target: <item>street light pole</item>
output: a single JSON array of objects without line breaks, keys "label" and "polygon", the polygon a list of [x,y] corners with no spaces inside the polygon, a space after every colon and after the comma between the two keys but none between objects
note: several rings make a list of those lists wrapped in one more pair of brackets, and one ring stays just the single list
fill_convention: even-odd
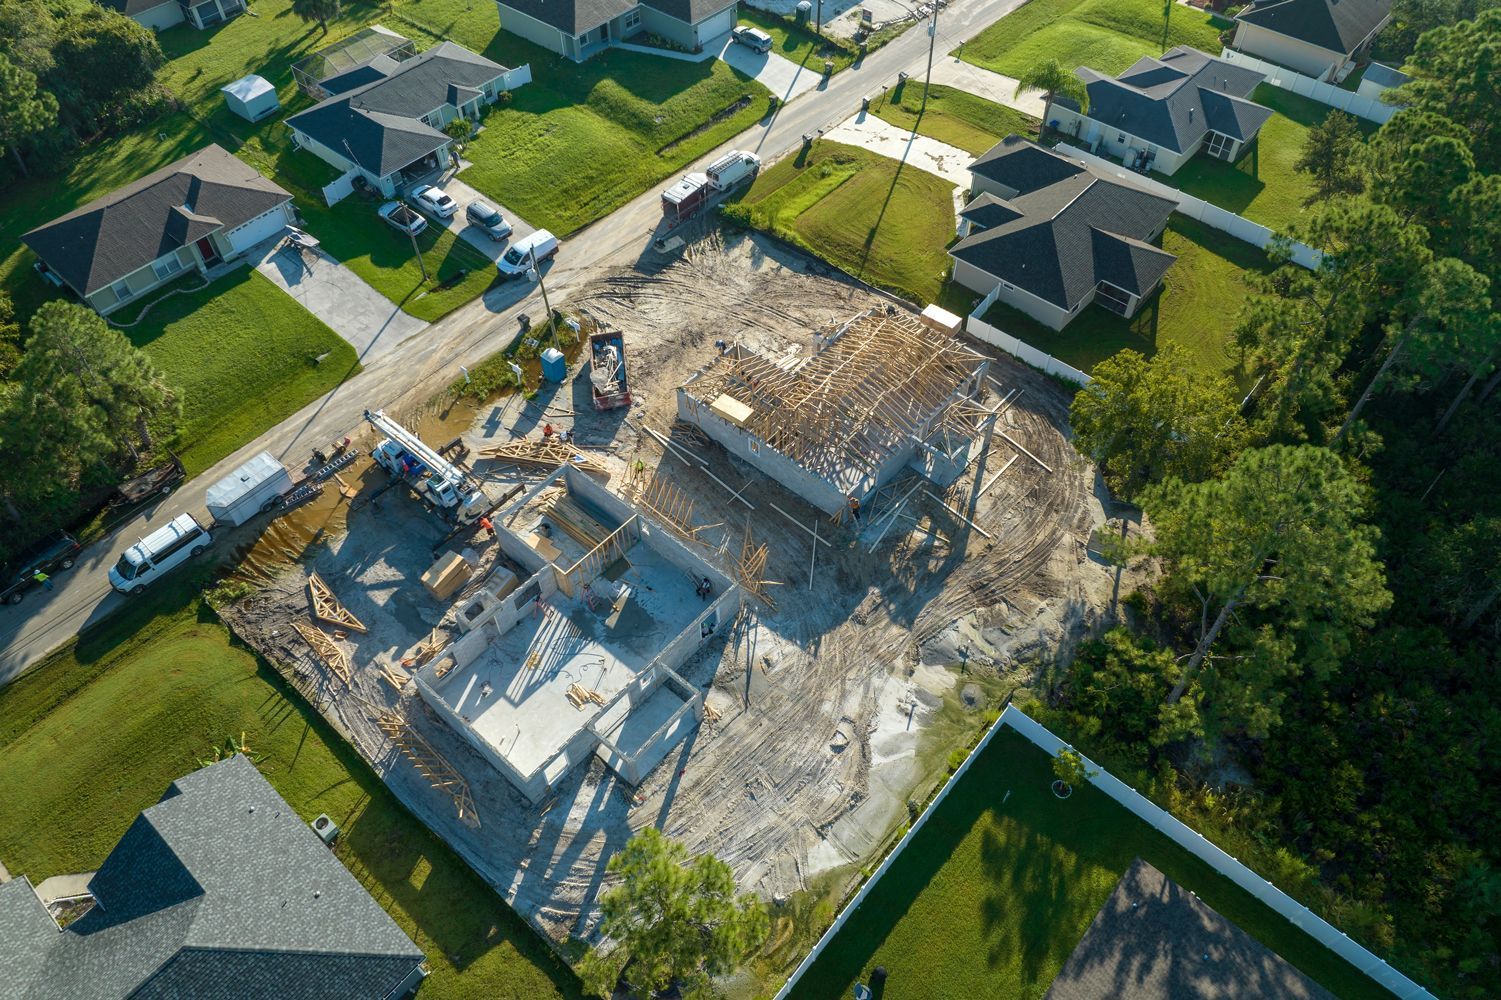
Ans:
[{"label": "street light pole", "polygon": [[931,72],[936,41],[939,6],[939,0],[933,0],[933,10],[932,19],[929,26],[930,44],[922,103],[919,113],[919,117],[925,112],[931,81]]}]

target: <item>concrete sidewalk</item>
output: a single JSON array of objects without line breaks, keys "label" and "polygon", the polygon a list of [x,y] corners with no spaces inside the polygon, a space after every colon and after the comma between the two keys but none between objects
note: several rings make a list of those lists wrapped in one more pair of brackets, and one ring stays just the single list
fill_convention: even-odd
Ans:
[{"label": "concrete sidewalk", "polygon": [[822,73],[822,61],[811,58],[805,67],[773,52],[757,53],[746,46],[734,43],[730,35],[726,34],[705,44],[705,51],[710,51],[733,68],[755,79],[769,90],[782,102],[786,103],[803,94],[826,85]]},{"label": "concrete sidewalk", "polygon": [[1044,102],[1040,92],[1029,91],[1018,97],[1016,93],[1017,80],[949,56],[934,64],[932,74],[932,84],[953,87],[1014,109],[1040,120],[1043,114]]},{"label": "concrete sidewalk", "polygon": [[824,139],[866,149],[943,178],[962,190],[968,188],[971,180],[968,168],[975,158],[966,151],[931,138],[916,134],[863,112],[824,133]]},{"label": "concrete sidewalk", "polygon": [[393,349],[404,340],[426,329],[427,323],[405,313],[351,270],[321,250],[299,250],[277,238],[258,247],[250,254],[256,269],[285,291],[354,347],[361,362],[367,364],[374,358]]}]

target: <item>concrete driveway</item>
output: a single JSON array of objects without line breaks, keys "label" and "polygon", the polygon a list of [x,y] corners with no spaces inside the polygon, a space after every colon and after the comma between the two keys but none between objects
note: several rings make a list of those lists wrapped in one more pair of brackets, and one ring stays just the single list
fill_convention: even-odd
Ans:
[{"label": "concrete driveway", "polygon": [[429,324],[405,313],[351,270],[322,251],[298,250],[278,237],[254,249],[251,257],[257,270],[280,287],[353,346],[362,363],[368,364],[371,360],[392,350],[403,341],[425,330]]},{"label": "concrete driveway", "polygon": [[717,57],[735,69],[754,78],[785,103],[804,93],[819,87],[822,82],[822,62],[811,58],[807,66],[801,66],[774,52],[758,53],[743,45],[733,43],[729,33],[705,43],[705,51],[716,52]]},{"label": "concrete driveway", "polygon": [[[452,177],[436,185],[458,203],[457,211],[450,219],[440,220],[430,215],[426,216],[431,224],[442,225],[485,255],[492,261],[498,261],[511,242],[534,232],[536,228],[494,199],[479,192],[456,177]],[[483,230],[469,223],[466,214],[467,207],[474,201],[481,201],[493,208],[497,208],[513,228],[512,236],[500,241],[494,240]]]}]

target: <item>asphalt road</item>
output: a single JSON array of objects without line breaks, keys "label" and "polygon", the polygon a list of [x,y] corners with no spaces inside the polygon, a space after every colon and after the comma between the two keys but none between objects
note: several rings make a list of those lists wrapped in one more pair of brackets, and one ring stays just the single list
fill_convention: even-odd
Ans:
[{"label": "asphalt road", "polygon": [[[362,411],[394,405],[401,397],[434,393],[460,376],[460,365],[476,362],[504,345],[517,333],[519,313],[543,311],[535,286],[516,282],[494,285],[485,294],[393,348],[385,348],[361,373],[299,411],[187,484],[149,512],[86,549],[72,570],[54,575],[54,591],[30,590],[21,606],[0,607],[0,686],[8,683],[73,636],[104,619],[131,599],[110,590],[107,569],[140,537],[186,510],[205,520],[204,496],[207,488],[254,455],[268,449],[292,468],[301,468],[313,450],[362,427]],[[699,169],[732,148],[757,151],[767,163],[799,147],[802,135],[832,126],[857,111],[861,98],[895,82],[900,70],[921,79],[927,65],[930,37],[920,24],[822,86],[783,106],[769,121],[754,126],[683,170]],[[543,275],[550,297],[556,302],[607,269],[628,265],[647,250],[660,222],[659,190],[655,188],[569,238]],[[940,14],[934,62],[950,58],[945,54],[1021,4],[1024,0],[959,0]]]}]

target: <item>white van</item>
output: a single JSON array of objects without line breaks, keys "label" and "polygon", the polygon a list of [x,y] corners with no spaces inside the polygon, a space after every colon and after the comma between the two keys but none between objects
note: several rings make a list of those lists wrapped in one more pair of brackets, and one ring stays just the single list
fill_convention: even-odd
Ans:
[{"label": "white van", "polygon": [[523,275],[532,266],[533,256],[538,264],[556,255],[559,248],[559,240],[547,230],[538,230],[533,233],[513,242],[507,251],[497,263],[497,267],[502,276],[509,277]]},{"label": "white van", "polygon": [[191,514],[184,513],[129,548],[109,572],[109,578],[112,588],[123,593],[138,594],[169,570],[206,550],[213,540],[208,530],[199,524]]}]

